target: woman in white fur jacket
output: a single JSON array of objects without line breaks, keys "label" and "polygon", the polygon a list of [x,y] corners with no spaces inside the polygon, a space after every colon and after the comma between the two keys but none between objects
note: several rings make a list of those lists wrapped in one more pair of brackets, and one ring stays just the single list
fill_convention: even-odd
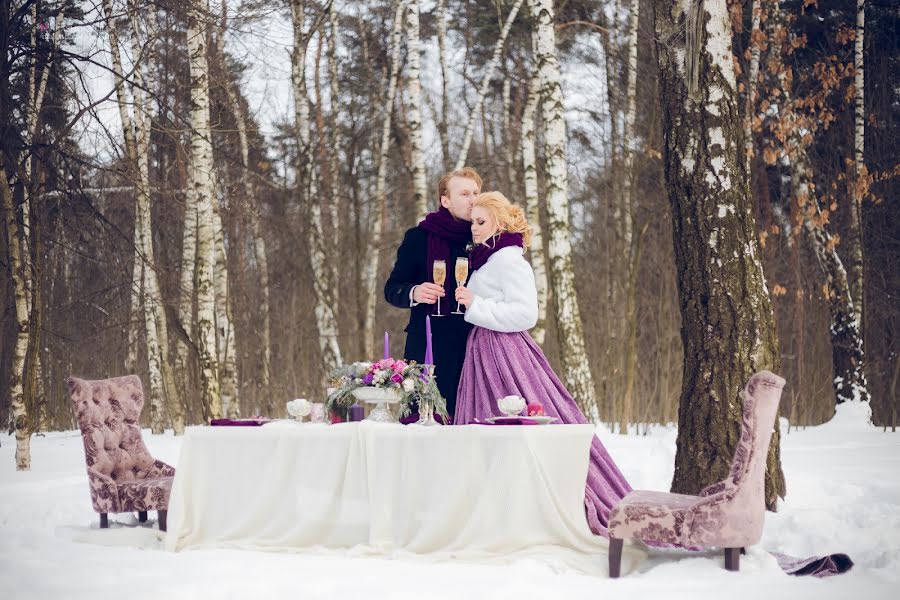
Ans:
[{"label": "woman in white fur jacket", "polygon": [[[537,295],[533,271],[523,255],[530,242],[532,231],[521,208],[512,204],[500,192],[486,192],[476,197],[472,210],[472,234],[476,247],[470,254],[471,277],[467,285],[458,287],[455,296],[457,301],[466,307],[465,320],[475,325],[468,338],[454,417],[454,424],[482,422],[489,417],[501,415],[496,400],[509,395],[517,395],[532,403],[540,403],[546,416],[554,417],[558,423],[587,423],[574,400],[551,368],[541,349],[527,332],[536,324],[538,315]],[[632,489],[596,435],[593,440],[585,493],[586,518],[593,532],[608,537],[607,527],[609,510]]]}]

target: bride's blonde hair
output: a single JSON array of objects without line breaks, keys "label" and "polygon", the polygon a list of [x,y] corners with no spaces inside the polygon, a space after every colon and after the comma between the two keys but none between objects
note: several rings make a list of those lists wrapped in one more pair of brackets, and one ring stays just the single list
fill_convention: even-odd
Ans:
[{"label": "bride's blonde hair", "polygon": [[487,210],[493,218],[499,232],[521,233],[523,237],[524,248],[528,250],[533,232],[533,228],[528,224],[524,209],[512,203],[501,193],[497,191],[490,191],[479,194],[473,202],[473,207],[481,207]]}]

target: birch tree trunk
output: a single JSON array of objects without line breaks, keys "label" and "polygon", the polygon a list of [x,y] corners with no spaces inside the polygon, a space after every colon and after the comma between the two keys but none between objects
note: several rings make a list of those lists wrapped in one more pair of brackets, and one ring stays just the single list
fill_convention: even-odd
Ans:
[{"label": "birch tree trunk", "polygon": [[837,242],[828,231],[826,219],[822,215],[811,181],[811,172],[806,152],[804,148],[794,154],[792,180],[793,192],[800,207],[809,206],[803,218],[804,230],[814,250],[816,258],[825,277],[825,290],[831,317],[830,333],[832,350],[833,382],[837,404],[848,402],[870,402],[865,373],[865,358],[863,350],[863,339],[859,330],[847,273],[836,250]]},{"label": "birch tree trunk", "polygon": [[[137,193],[135,216],[135,248],[134,269],[140,269],[143,294],[139,301],[143,307],[143,322],[147,344],[151,430],[155,433],[161,433],[165,426],[164,381],[162,371],[164,361],[159,336],[160,329],[155,308],[158,295],[158,283],[151,265],[153,259],[150,214],[150,201],[148,160],[149,124],[145,118],[146,105],[142,89],[145,85],[140,66],[133,71],[139,83],[131,87],[133,95],[134,119],[128,109],[129,101],[121,60],[119,41],[113,20],[112,0],[104,0],[103,4],[110,47],[113,70],[116,80],[116,94],[120,118],[122,122],[124,144],[130,172],[130,177]],[[132,308],[136,307],[135,300],[132,296]],[[133,275],[132,282],[137,278]]]},{"label": "birch tree trunk", "polygon": [[343,250],[341,219],[341,209],[344,199],[344,190],[340,173],[339,157],[340,139],[337,116],[340,110],[338,70],[336,57],[337,51],[338,25],[337,12],[333,3],[328,7],[329,29],[327,39],[327,50],[326,57],[329,75],[329,123],[326,148],[329,162],[329,172],[333,181],[334,196],[328,203],[332,236],[335,249],[331,254],[329,262],[331,274],[334,314],[340,315],[341,293],[340,287]]},{"label": "birch tree trunk", "polygon": [[495,45],[492,57],[485,70],[474,108],[471,112],[464,132],[462,145],[458,154],[454,170],[463,169],[474,132],[475,124],[481,113],[485,98],[495,71],[500,59],[506,38],[522,5],[524,0],[516,0],[506,20]]},{"label": "birch tree trunk", "polygon": [[756,100],[757,82],[759,71],[761,47],[764,37],[761,27],[761,11],[760,0],[752,0],[751,7],[752,14],[751,19],[750,45],[751,55],[748,74],[744,120],[745,167],[749,178],[754,152],[754,143],[752,126],[756,109]]},{"label": "birch tree trunk", "polygon": [[363,293],[365,300],[365,308],[363,334],[364,338],[363,348],[365,357],[375,357],[375,339],[374,322],[377,293],[377,276],[382,232],[386,206],[386,188],[387,158],[389,147],[393,104],[395,98],[399,73],[400,46],[402,29],[402,16],[406,0],[396,0],[395,13],[393,18],[388,86],[384,102],[382,127],[377,162],[377,168],[375,188],[375,213],[371,218],[372,233],[367,246],[365,267],[363,274]]},{"label": "birch tree trunk", "polygon": [[624,326],[622,333],[625,341],[625,351],[622,363],[624,384],[621,408],[619,415],[620,433],[627,434],[627,425],[632,419],[634,382],[636,362],[636,338],[637,330],[636,289],[638,265],[638,254],[633,232],[634,201],[633,190],[635,176],[634,157],[636,150],[636,142],[635,138],[638,34],[640,0],[632,0],[630,10],[628,25],[628,44],[626,98],[626,107],[623,138],[624,167],[623,172],[623,192],[618,200],[621,204],[619,224],[623,233],[622,255],[624,267],[621,288],[624,293],[624,312],[621,322]]},{"label": "birch tree trunk", "polygon": [[[227,81],[225,87],[228,98],[228,104],[236,124],[241,158],[241,183],[249,219],[255,258],[258,270],[260,299],[258,310],[261,323],[260,339],[262,356],[257,379],[257,384],[265,390],[270,384],[271,358],[271,334],[270,299],[268,261],[265,239],[262,234],[260,222],[259,207],[254,188],[250,164],[247,120],[241,107],[238,86]],[[224,37],[227,21],[227,2],[223,1],[221,15],[218,53],[224,68],[226,64],[224,46]],[[330,55],[333,59],[333,50],[329,48]],[[236,358],[236,354],[232,352],[232,359]],[[337,201],[332,204],[337,207]]]},{"label": "birch tree trunk", "polygon": [[590,420],[596,423],[600,418],[594,384],[586,354],[581,318],[576,293],[570,238],[567,167],[566,156],[566,136],[559,68],[556,51],[553,6],[552,0],[529,0],[533,23],[536,51],[535,61],[540,77],[540,97],[545,135],[547,226],[549,241],[549,259],[550,281],[556,308],[557,337],[559,342],[566,386]]},{"label": "birch tree trunk", "polygon": [[528,95],[523,112],[521,128],[521,150],[523,165],[523,180],[527,217],[533,231],[530,251],[531,263],[535,276],[538,300],[538,318],[536,326],[529,333],[539,345],[543,346],[546,335],[546,317],[548,294],[546,262],[541,224],[541,213],[538,192],[537,165],[535,144],[537,107],[540,93],[540,78],[538,73],[534,73],[530,79]]},{"label": "birch tree trunk", "polygon": [[303,0],[291,0],[291,7],[294,36],[294,45],[292,55],[292,82],[295,107],[295,125],[298,137],[298,192],[302,192],[302,198],[308,210],[309,222],[307,233],[316,301],[314,312],[319,333],[319,343],[326,374],[342,364],[341,353],[338,343],[338,330],[332,303],[332,286],[329,281],[328,264],[325,257],[322,218],[316,170],[310,131],[310,113],[306,82],[306,54],[312,34],[318,29],[318,23],[306,30],[306,18]]},{"label": "birch tree trunk", "polygon": [[[665,140],[665,175],[673,218],[673,232],[682,323],[684,361],[673,492],[695,494],[707,485],[724,479],[728,474],[741,431],[742,389],[753,373],[765,369],[779,371],[779,354],[773,313],[763,273],[748,178],[743,155],[742,132],[731,43],[732,35],[726,0],[695,0],[688,6],[663,0],[655,0],[655,21],[657,44]],[[767,460],[766,504],[771,510],[785,491],[779,456],[779,433],[777,425]]]},{"label": "birch tree trunk", "polygon": [[206,23],[205,19],[209,13],[208,0],[193,0],[189,9],[187,36],[191,86],[191,170],[189,181],[191,192],[187,197],[195,202],[198,223],[197,234],[196,284],[197,288],[198,353],[200,370],[201,402],[210,418],[220,418],[222,414],[215,326],[215,246],[213,216],[213,203],[215,199],[215,189],[210,121],[210,107]]},{"label": "birch tree trunk", "polygon": [[217,360],[220,370],[221,400],[223,413],[230,418],[237,418],[239,414],[238,386],[236,368],[236,346],[234,324],[231,315],[227,266],[227,257],[224,240],[224,229],[221,217],[221,206],[217,199],[213,200],[213,232],[215,243],[215,254],[214,277],[217,348]]},{"label": "birch tree trunk", "polygon": [[854,171],[850,217],[848,221],[848,239],[844,242],[848,250],[848,276],[851,295],[855,300],[853,306],[857,329],[863,332],[864,294],[864,257],[862,233],[862,204],[868,188],[868,173],[865,163],[864,149],[865,145],[865,78],[864,63],[865,16],[866,0],[857,0],[856,33],[854,51],[855,89]]},{"label": "birch tree trunk", "polygon": [[10,398],[10,414],[16,441],[16,469],[20,471],[29,471],[31,466],[30,443],[32,428],[31,420],[26,407],[23,385],[25,358],[28,350],[29,332],[29,321],[26,300],[25,282],[21,274],[23,267],[19,242],[18,226],[11,190],[7,179],[4,161],[0,160],[0,192],[5,224],[10,275],[13,281],[15,312],[17,331],[10,368],[9,390]]},{"label": "birch tree trunk", "polygon": [[[190,185],[187,191],[187,197],[184,214],[184,227],[180,268],[178,311],[179,319],[184,333],[189,340],[178,338],[176,346],[176,369],[182,385],[182,392],[186,394],[189,390],[190,370],[188,365],[189,343],[196,345],[194,338],[194,313],[193,309],[197,255],[197,202],[194,190]],[[190,171],[194,170],[189,166]]]},{"label": "birch tree trunk", "polygon": [[437,127],[442,149],[443,162],[445,171],[450,169],[450,156],[448,126],[449,100],[448,85],[449,81],[446,50],[447,16],[446,0],[437,0],[435,11],[435,17],[437,24],[438,57],[441,71],[441,112],[437,119]]},{"label": "birch tree trunk", "polygon": [[407,21],[407,62],[408,66],[407,85],[408,102],[407,107],[407,122],[409,130],[414,202],[416,214],[416,222],[420,221],[428,213],[426,179],[422,134],[422,98],[420,78],[420,45],[419,4],[418,0],[408,0]]}]

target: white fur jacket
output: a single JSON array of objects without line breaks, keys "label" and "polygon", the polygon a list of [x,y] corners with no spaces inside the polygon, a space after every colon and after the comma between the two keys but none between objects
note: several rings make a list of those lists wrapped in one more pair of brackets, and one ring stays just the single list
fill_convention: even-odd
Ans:
[{"label": "white fur jacket", "polygon": [[537,324],[538,313],[537,294],[533,269],[523,256],[524,250],[516,245],[497,250],[481,268],[473,272],[467,286],[475,297],[465,312],[465,321],[484,328],[500,332],[516,332],[529,330]]}]

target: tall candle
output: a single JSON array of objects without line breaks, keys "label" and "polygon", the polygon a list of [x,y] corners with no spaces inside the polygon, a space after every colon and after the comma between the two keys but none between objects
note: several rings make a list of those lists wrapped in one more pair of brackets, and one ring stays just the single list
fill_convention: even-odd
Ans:
[{"label": "tall candle", "polygon": [[426,315],[426,347],[424,363],[429,365],[434,363],[433,359],[432,344],[432,339],[431,326],[430,315]]},{"label": "tall candle", "polygon": [[390,357],[390,352],[389,335],[386,330],[384,333],[384,351],[383,358],[386,359]]}]

